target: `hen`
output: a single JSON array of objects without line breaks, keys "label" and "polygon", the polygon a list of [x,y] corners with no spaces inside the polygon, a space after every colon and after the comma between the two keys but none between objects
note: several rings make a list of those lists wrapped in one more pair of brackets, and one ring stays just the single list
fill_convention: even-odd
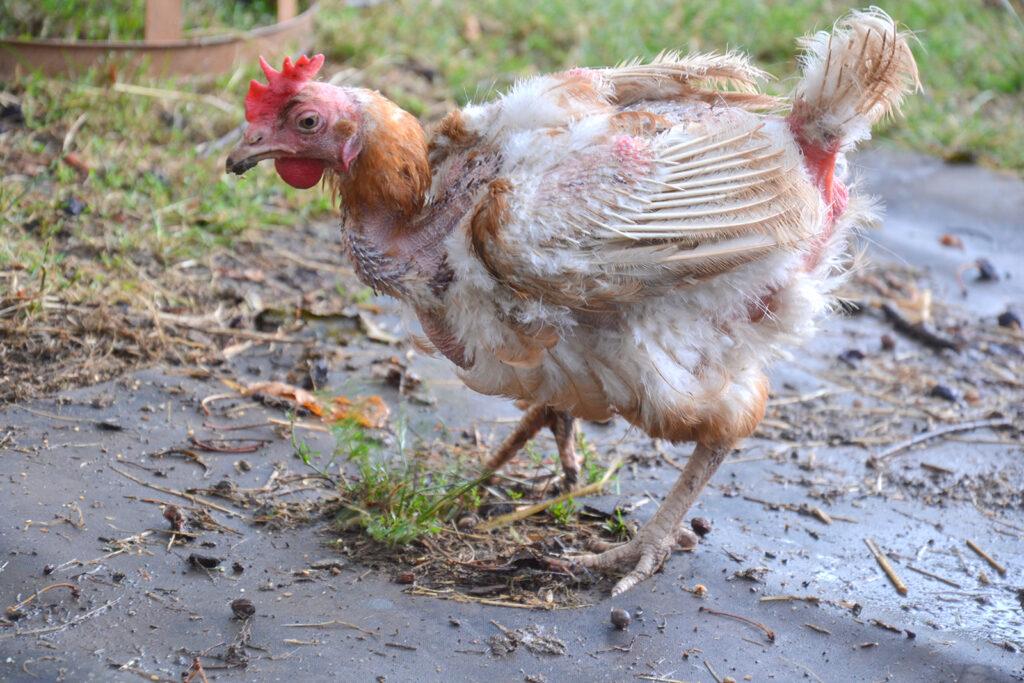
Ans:
[{"label": "hen", "polygon": [[620,594],[659,569],[677,543],[692,547],[697,539],[681,525],[685,514],[730,450],[755,430],[764,413],[768,390],[765,367],[786,346],[810,334],[830,303],[829,291],[843,267],[850,230],[870,219],[870,203],[845,186],[837,174],[844,152],[870,135],[870,125],[897,109],[904,94],[918,86],[916,65],[904,35],[884,12],[876,9],[848,14],[832,30],[803,39],[802,75],[789,102],[758,93],[757,84],[766,76],[741,55],[662,55],[647,63],[636,61],[612,68],[580,68],[525,80],[495,101],[452,112],[427,135],[415,118],[376,92],[314,81],[325,58],[304,56],[277,71],[260,59],[269,84],[252,81],[246,101],[247,128],[226,169],[240,174],[271,157],[282,180],[305,189],[322,180],[342,199],[344,245],[362,282],[405,303],[420,321],[428,345],[454,363],[463,382],[480,393],[513,397],[533,406],[488,464],[498,469],[542,427],[553,429],[567,483],[574,484],[579,466],[574,448],[574,418],[602,420],[618,414],[654,438],[696,443],[693,453],[660,509],[631,541],[576,560],[598,570],[628,570],[612,591]]}]

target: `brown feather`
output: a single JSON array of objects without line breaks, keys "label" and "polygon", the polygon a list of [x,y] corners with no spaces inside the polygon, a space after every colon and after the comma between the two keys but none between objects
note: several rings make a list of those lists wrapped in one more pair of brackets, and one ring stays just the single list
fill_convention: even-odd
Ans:
[{"label": "brown feather", "polygon": [[387,206],[407,217],[422,209],[431,180],[431,174],[427,156],[427,145],[423,129],[415,118],[378,94],[374,93],[365,108],[364,116],[371,124],[373,129],[364,134],[363,147],[353,165],[350,173],[334,175],[334,189],[342,197],[346,210],[357,214],[369,207]]}]

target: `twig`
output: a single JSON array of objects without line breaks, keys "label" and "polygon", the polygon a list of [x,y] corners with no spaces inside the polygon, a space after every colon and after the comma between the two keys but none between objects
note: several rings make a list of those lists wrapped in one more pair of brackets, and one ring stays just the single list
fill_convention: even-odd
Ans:
[{"label": "twig", "polygon": [[186,676],[183,680],[183,683],[192,683],[197,675],[202,683],[209,683],[200,659],[198,656],[193,658],[191,666]]},{"label": "twig", "polygon": [[198,505],[208,507],[219,511],[230,516],[243,519],[243,515],[209,500],[174,489],[147,482],[136,477],[110,464],[109,466],[112,470],[133,481],[148,488],[183,498],[188,500]]},{"label": "twig", "polygon": [[998,562],[990,555],[969,538],[966,541],[967,546],[980,556],[994,569],[1002,576],[1006,576],[1007,572],[1006,568]]},{"label": "twig", "polygon": [[488,520],[477,525],[476,529],[480,531],[489,531],[529,517],[544,511],[553,505],[558,504],[568,499],[595,494],[601,491],[622,463],[623,458],[619,457],[609,466],[600,480],[576,490],[567,492],[548,500]]},{"label": "twig", "polygon": [[710,614],[729,618],[743,622],[755,627],[763,631],[770,642],[774,643],[775,639],[775,632],[771,629],[763,624],[746,617],[722,611],[715,610],[701,605],[698,611],[710,613]]},{"label": "twig", "polygon": [[722,679],[720,678],[707,659],[704,659],[703,662],[705,666],[713,678],[717,683],[722,683]]},{"label": "twig", "polygon": [[7,607],[5,612],[8,616],[13,618],[20,613],[21,608],[27,605],[44,593],[57,588],[66,588],[70,590],[73,598],[77,598],[81,593],[77,585],[67,582],[60,582],[51,584],[35,592],[27,598],[16,604]]},{"label": "twig", "polygon": [[188,449],[178,448],[171,448],[148,454],[151,459],[156,459],[171,455],[180,455],[202,467],[204,472],[208,472],[210,468],[198,453]]},{"label": "twig", "polygon": [[957,589],[962,589],[961,585],[951,580],[936,574],[908,564],[907,567],[910,570],[938,581]]},{"label": "twig", "polygon": [[77,117],[68,130],[64,137],[62,145],[62,155],[66,155],[70,152],[75,138],[87,118],[87,113],[82,113]]},{"label": "twig", "polygon": [[214,441],[205,441],[192,436],[189,438],[195,446],[202,449],[210,452],[236,454],[251,453],[255,452],[271,441],[264,439],[245,438],[237,439],[216,439],[223,442],[230,441],[251,442],[236,446],[223,446],[212,442]]},{"label": "twig", "polygon": [[280,426],[296,429],[303,429],[327,433],[330,429],[320,424],[297,421],[291,421],[274,418],[268,418],[267,422],[270,424]]},{"label": "twig", "polygon": [[376,633],[352,623],[339,620],[330,620],[330,621],[311,623],[292,623],[283,625],[287,627],[314,628],[324,628],[334,626],[338,626],[362,632],[362,633],[376,637]]},{"label": "twig", "polygon": [[887,559],[871,538],[865,538],[864,541],[879,565],[886,574],[900,595],[907,595],[908,589],[906,585],[897,574]]},{"label": "twig", "polygon": [[637,674],[636,678],[643,680],[652,681],[659,683],[687,683],[679,679],[643,674]]},{"label": "twig", "polygon": [[891,458],[905,450],[919,444],[950,433],[956,433],[985,428],[996,428],[1012,426],[1012,421],[1008,418],[992,418],[961,423],[938,428],[930,431],[921,433],[894,445],[869,459],[869,465],[874,466]]},{"label": "twig", "polygon": [[821,602],[821,597],[809,595],[807,596],[784,594],[782,595],[772,595],[764,596],[759,599],[760,602],[772,602],[795,601],[804,601],[818,606]]},{"label": "twig", "polygon": [[918,341],[935,350],[948,350],[960,351],[961,345],[956,342],[941,335],[930,329],[923,323],[912,323],[892,305],[885,303],[880,307],[886,319],[890,322],[896,330]]},{"label": "twig", "polygon": [[827,635],[832,635],[831,631],[828,630],[823,627],[810,623],[805,623],[804,626],[809,628],[814,631]]},{"label": "twig", "polygon": [[576,609],[591,606],[587,604],[572,607],[562,607],[552,604],[526,604],[489,598],[485,598],[468,595],[450,589],[440,590],[414,585],[405,592],[410,595],[419,596],[426,596],[463,603],[475,603],[483,605],[534,610]]}]

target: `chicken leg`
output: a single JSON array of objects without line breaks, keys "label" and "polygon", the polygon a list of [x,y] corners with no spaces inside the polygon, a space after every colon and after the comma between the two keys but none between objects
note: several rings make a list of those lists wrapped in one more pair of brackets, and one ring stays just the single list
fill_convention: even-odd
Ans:
[{"label": "chicken leg", "polygon": [[565,478],[566,487],[571,490],[578,481],[580,463],[575,447],[575,420],[569,412],[557,411],[547,406],[537,405],[527,409],[519,423],[485,465],[488,470],[496,471],[513,458],[538,431],[546,426],[553,432]]},{"label": "chicken leg", "polygon": [[680,476],[663,503],[652,518],[632,540],[600,553],[584,555],[573,559],[579,564],[586,567],[603,570],[620,567],[631,569],[614,587],[611,594],[614,598],[650,576],[662,566],[676,544],[692,548],[696,543],[696,536],[682,525],[684,516],[732,448],[733,443],[713,444],[697,443]]}]

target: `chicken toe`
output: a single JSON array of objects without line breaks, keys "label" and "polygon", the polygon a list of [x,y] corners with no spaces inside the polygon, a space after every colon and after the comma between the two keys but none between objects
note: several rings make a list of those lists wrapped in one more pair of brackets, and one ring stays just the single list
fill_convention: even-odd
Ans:
[{"label": "chicken toe", "polygon": [[596,554],[589,554],[574,558],[575,562],[585,567],[600,570],[630,569],[627,574],[612,588],[612,597],[620,595],[659,570],[677,545],[685,549],[693,549],[697,543],[697,535],[684,526],[684,516],[731,449],[731,444],[710,446],[698,443],[681,475],[657,512],[632,540]]}]

